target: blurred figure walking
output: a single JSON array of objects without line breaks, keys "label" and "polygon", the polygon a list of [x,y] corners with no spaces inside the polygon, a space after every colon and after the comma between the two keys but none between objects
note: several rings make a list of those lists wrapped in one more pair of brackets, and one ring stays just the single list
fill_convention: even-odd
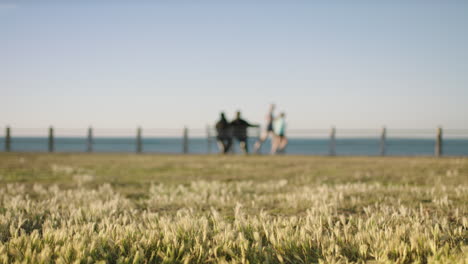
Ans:
[{"label": "blurred figure walking", "polygon": [[[270,136],[271,134],[273,140],[274,136],[273,125],[275,104],[270,104],[270,107],[268,112],[266,116],[266,128],[262,133],[260,137],[254,146],[254,151],[255,153],[259,153],[262,145]],[[273,142],[272,143],[272,148],[273,146]]]},{"label": "blurred figure walking", "polygon": [[249,153],[248,152],[248,137],[247,128],[250,127],[259,127],[259,125],[254,125],[249,123],[241,118],[241,114],[238,110],[236,114],[236,119],[233,120],[230,124],[232,130],[233,136],[238,142],[239,140],[241,151],[245,154]]},{"label": "blurred figure walking", "polygon": [[216,124],[217,138],[217,142],[220,153],[224,154],[228,153],[232,145],[232,135],[229,122],[226,120],[224,112],[223,111],[220,115],[220,119]]},{"label": "blurred figure walking", "polygon": [[273,125],[274,135],[275,133],[274,138],[272,144],[271,154],[284,153],[287,145],[288,143],[288,139],[286,138],[285,131],[286,127],[285,114],[283,111],[278,118],[274,120]]}]

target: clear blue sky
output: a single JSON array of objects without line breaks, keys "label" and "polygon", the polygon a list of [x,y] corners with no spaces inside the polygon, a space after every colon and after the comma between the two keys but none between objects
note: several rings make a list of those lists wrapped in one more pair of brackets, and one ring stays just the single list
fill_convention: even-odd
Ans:
[{"label": "clear blue sky", "polygon": [[262,123],[269,103],[274,102],[286,112],[290,128],[327,128],[334,125],[340,128],[379,128],[383,125],[394,128],[433,128],[439,125],[449,128],[468,128],[468,1],[340,1],[153,1],[47,1],[0,1],[0,126],[25,127],[46,127],[52,125],[59,127],[160,127],[202,127],[215,121],[222,109],[231,117],[238,108],[247,120]]}]

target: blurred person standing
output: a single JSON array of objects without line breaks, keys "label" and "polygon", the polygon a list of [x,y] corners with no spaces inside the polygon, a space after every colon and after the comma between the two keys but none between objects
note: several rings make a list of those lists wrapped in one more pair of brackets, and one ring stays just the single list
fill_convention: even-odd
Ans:
[{"label": "blurred person standing", "polygon": [[232,130],[233,136],[238,142],[239,140],[241,151],[245,154],[249,153],[248,152],[248,137],[247,128],[250,127],[259,127],[259,125],[254,125],[249,123],[243,119],[241,117],[241,112],[237,110],[236,115],[236,119],[233,120],[230,124]]},{"label": "blurred person standing", "polygon": [[217,142],[220,153],[224,154],[228,153],[232,145],[232,134],[230,130],[230,125],[225,116],[224,112],[223,111],[220,115],[220,119],[216,124],[217,138]]},{"label": "blurred person standing", "polygon": [[283,111],[278,118],[274,120],[273,125],[274,135],[275,133],[274,138],[272,144],[271,154],[284,153],[286,147],[288,143],[288,139],[286,137],[285,133],[286,127],[285,114]]},{"label": "blurred person standing", "polygon": [[[262,145],[270,136],[271,134],[272,140],[273,140],[274,136],[273,125],[275,104],[270,104],[270,107],[268,112],[266,116],[266,127],[264,131],[262,133],[259,139],[255,144],[254,147],[254,151],[255,153],[259,153]],[[273,142],[271,146],[273,147]]]}]

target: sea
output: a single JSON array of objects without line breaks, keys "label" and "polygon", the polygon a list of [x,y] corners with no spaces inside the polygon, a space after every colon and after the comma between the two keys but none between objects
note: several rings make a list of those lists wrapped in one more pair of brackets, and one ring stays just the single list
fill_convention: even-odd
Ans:
[{"label": "sea", "polygon": [[[432,156],[435,152],[435,139],[423,138],[387,138],[385,145],[385,155],[392,156]],[[376,156],[381,155],[381,141],[377,138],[337,138],[335,144],[335,155],[352,156]],[[290,138],[284,155],[330,155],[330,140],[326,138]],[[134,153],[137,149],[135,137],[95,137],[91,148],[93,152]],[[184,152],[183,139],[172,137],[159,137],[155,138],[142,138],[142,153],[180,154]],[[12,137],[10,151],[17,152],[48,152],[48,137]],[[87,152],[87,139],[83,137],[55,137],[54,142],[54,152]],[[219,153],[215,138],[192,137],[188,141],[188,154],[210,154]],[[443,156],[468,156],[468,138],[460,139],[444,139],[442,150]],[[271,143],[268,139],[263,145],[260,153],[269,154]],[[240,154],[238,143],[234,141],[233,154]],[[5,151],[5,139],[0,137],[0,151]],[[251,151],[256,139],[251,138],[248,145]]]}]

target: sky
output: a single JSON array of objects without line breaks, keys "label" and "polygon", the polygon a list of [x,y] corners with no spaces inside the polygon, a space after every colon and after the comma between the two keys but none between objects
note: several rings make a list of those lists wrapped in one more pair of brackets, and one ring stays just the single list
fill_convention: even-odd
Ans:
[{"label": "sky", "polygon": [[0,126],[45,128],[51,125],[64,128],[98,127],[113,128],[133,128],[139,126],[151,128],[202,128],[215,122],[220,112],[225,111],[228,118],[232,118],[236,110],[241,110],[244,118],[253,123],[263,124],[268,105],[273,102],[287,115],[288,129],[324,128],[379,128],[385,125],[389,128],[434,128],[440,125],[446,128],[468,129],[468,1],[225,1],[85,1],[0,1]]}]

